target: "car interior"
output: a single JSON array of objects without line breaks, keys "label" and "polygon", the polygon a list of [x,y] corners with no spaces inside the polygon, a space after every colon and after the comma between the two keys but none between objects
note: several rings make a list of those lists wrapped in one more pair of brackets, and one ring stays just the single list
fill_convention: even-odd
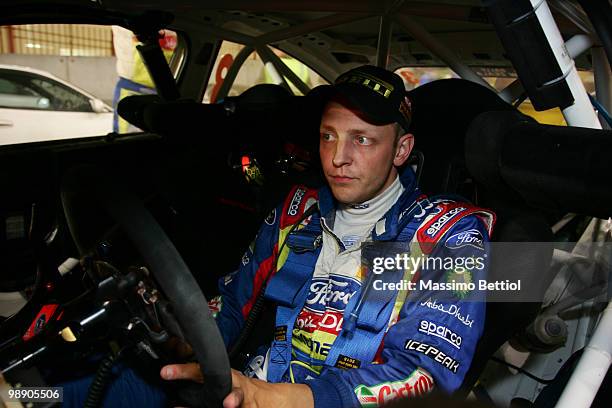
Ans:
[{"label": "car interior", "polygon": [[[19,311],[0,320],[0,366],[10,383],[46,384],[51,366],[65,364],[69,371],[98,372],[98,362],[82,364],[94,355],[105,355],[113,347],[137,352],[124,358],[144,372],[157,373],[163,362],[175,357],[165,344],[176,337],[190,342],[197,361],[208,361],[210,384],[195,388],[183,386],[174,397],[183,402],[216,405],[228,391],[230,363],[209,310],[199,307],[216,295],[218,280],[235,269],[263,219],[295,183],[315,187],[323,183],[318,156],[318,108],[312,90],[299,97],[282,85],[262,84],[210,103],[182,96],[168,66],[154,47],[142,51],[157,86],[157,95],[128,96],[119,103],[118,114],[143,132],[123,137],[113,133],[96,138],[6,146],[0,152],[0,215],[6,227],[0,230],[0,292],[26,292],[28,300]],[[457,194],[498,214],[492,242],[518,245],[493,247],[490,274],[497,279],[524,279],[541,298],[519,303],[506,299],[487,303],[486,326],[469,371],[455,397],[464,399],[470,392],[489,404],[498,403],[483,377],[492,362],[530,377],[530,372],[503,359],[498,351],[509,342],[521,349],[544,355],[560,348],[568,336],[559,315],[595,298],[594,315],[602,314],[608,300],[600,280],[550,303],[545,294],[565,269],[592,268],[598,261],[570,264],[556,261],[561,250],[571,252],[576,242],[591,232],[593,238],[612,213],[612,192],[609,183],[612,131],[571,126],[563,127],[540,124],[482,84],[457,78],[432,81],[407,92],[414,108],[411,129],[417,143],[409,164],[417,170],[420,188],[427,194]],[[543,381],[535,398],[524,397],[517,389],[501,388],[517,401],[529,399],[525,406],[554,406],[580,359],[583,347],[562,360],[557,371]],[[143,40],[170,22],[169,14],[108,10],[104,18],[140,30]],[[273,308],[265,308],[242,351],[243,355],[269,337]],[[591,406],[605,406],[611,389],[609,372]],[[72,17],[103,18],[88,8],[74,9]],[[48,315],[36,334],[27,335],[44,310]],[[14,5],[10,10],[22,18],[36,16]],[[208,59],[212,51],[204,45],[196,58]],[[104,393],[98,389],[90,399],[97,403]],[[189,70],[180,89],[193,80]]]}]

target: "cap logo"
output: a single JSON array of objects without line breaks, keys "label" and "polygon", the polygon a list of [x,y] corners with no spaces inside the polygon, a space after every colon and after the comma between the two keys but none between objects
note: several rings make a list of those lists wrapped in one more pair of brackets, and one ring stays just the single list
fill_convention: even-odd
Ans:
[{"label": "cap logo", "polygon": [[390,96],[394,89],[392,85],[381,80],[377,78],[366,74],[360,73],[350,73],[348,74],[342,75],[336,80],[336,84],[347,82],[350,83],[356,83],[364,86],[374,91],[387,99]]}]

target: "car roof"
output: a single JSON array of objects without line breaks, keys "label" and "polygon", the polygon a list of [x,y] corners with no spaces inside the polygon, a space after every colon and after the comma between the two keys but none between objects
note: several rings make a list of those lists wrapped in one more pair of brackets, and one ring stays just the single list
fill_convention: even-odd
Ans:
[{"label": "car roof", "polygon": [[[4,2],[6,17],[0,20],[27,21],[28,17],[43,16],[46,21],[68,22],[72,17],[89,15],[91,22],[126,24],[125,16],[138,16],[156,10],[169,13],[168,24],[171,28],[208,37],[216,37],[243,44],[257,46],[263,43],[274,45],[313,66],[327,81],[353,66],[373,61],[377,46],[381,15],[400,18],[402,22],[394,21],[390,43],[390,59],[387,66],[392,69],[402,66],[448,66],[436,54],[431,52],[407,30],[406,26],[422,28],[448,49],[452,50],[463,63],[473,66],[512,68],[510,63],[485,10],[480,0],[437,0],[433,1],[413,0],[309,0],[305,1],[265,0],[252,1],[248,0],[179,0],[170,2],[157,0],[136,0],[128,2],[113,0],[94,2],[90,0],[40,1],[23,1],[9,0]],[[582,32],[562,13],[552,9],[564,38]],[[587,57],[576,60],[578,67],[590,68]],[[49,15],[49,10],[55,10],[56,18]]]},{"label": "car roof", "polygon": [[60,82],[64,83],[65,82],[51,73],[50,72],[25,66],[16,65],[10,64],[0,64],[0,69],[4,69],[18,71],[25,72],[42,76],[47,77]]}]

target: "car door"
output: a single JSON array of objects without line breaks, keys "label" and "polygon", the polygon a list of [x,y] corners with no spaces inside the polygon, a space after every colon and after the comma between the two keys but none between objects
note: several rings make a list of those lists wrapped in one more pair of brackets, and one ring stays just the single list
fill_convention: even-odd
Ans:
[{"label": "car door", "polygon": [[108,109],[98,109],[95,113],[92,104],[93,98],[89,96],[50,78],[30,72],[10,69],[0,69],[0,145],[23,143],[90,136],[104,135],[112,130],[112,110]]}]

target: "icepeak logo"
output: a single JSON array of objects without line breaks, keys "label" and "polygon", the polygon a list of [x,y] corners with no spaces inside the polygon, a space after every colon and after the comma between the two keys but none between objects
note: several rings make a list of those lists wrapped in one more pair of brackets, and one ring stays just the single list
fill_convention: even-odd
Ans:
[{"label": "icepeak logo", "polygon": [[463,247],[470,246],[482,250],[484,249],[483,236],[479,230],[475,229],[469,229],[471,230],[463,231],[452,235],[445,241],[445,246],[450,249],[458,249]]},{"label": "icepeak logo", "polygon": [[411,339],[407,340],[404,348],[409,351],[414,351],[422,354],[428,357],[444,367],[450,371],[456,374],[460,366],[459,362],[441,351],[437,348],[428,344],[424,343]]}]

